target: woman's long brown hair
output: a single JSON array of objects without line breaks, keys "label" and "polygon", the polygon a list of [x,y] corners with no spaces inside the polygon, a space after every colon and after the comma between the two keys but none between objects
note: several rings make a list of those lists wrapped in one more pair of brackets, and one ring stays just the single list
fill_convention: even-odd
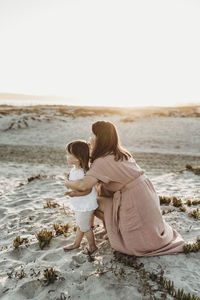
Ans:
[{"label": "woman's long brown hair", "polygon": [[102,121],[98,121],[92,124],[92,131],[96,137],[96,143],[93,150],[92,151],[91,158],[91,162],[100,157],[106,156],[107,155],[112,154],[116,157],[115,158],[116,161],[126,159],[127,161],[130,156],[131,158],[131,154],[126,150],[121,147],[117,130],[114,124],[110,122]]}]

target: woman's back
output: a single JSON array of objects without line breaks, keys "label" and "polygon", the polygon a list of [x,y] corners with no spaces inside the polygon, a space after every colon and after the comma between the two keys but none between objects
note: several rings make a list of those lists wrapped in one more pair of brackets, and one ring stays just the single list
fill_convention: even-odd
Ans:
[{"label": "woman's back", "polygon": [[165,222],[162,216],[160,208],[159,199],[151,182],[134,160],[132,159],[120,161],[116,161],[113,154],[108,156],[99,158],[94,161],[87,175],[93,176],[99,180],[101,184],[101,196],[103,196],[102,191],[107,195],[106,191],[113,191],[112,198],[105,198],[104,205],[104,214],[105,222],[108,233],[109,239],[113,248],[121,252],[138,256],[149,256],[167,254],[172,254],[183,251],[184,241],[170,225]]},{"label": "woman's back", "polygon": [[141,169],[137,164],[133,158],[131,158],[127,160],[125,159],[116,161],[114,155],[107,155],[107,156],[96,159],[91,166],[90,170],[87,173],[87,175],[93,176],[97,178],[104,183],[106,183],[108,187],[109,188],[114,191],[119,189],[130,181],[135,179],[141,175],[144,174],[144,170]]}]

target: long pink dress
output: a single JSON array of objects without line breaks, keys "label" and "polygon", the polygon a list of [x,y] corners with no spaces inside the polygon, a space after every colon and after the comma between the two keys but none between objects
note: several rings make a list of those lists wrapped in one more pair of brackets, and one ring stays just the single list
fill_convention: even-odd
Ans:
[{"label": "long pink dress", "polygon": [[183,251],[183,247],[185,243],[181,236],[163,219],[160,207],[159,199],[151,182],[146,176],[143,171],[134,160],[115,161],[113,154],[96,159],[87,173],[87,175],[92,176],[99,180],[100,184],[98,195],[106,197],[104,203],[104,215],[106,227],[111,247],[116,250],[130,255],[141,256],[151,256],[169,254],[175,254]]}]

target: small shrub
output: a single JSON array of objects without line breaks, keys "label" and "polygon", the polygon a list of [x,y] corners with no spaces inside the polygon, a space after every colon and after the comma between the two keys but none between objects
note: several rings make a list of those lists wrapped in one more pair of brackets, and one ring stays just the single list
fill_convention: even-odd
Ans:
[{"label": "small shrub", "polygon": [[63,225],[57,224],[53,224],[53,227],[56,233],[56,236],[62,235],[63,234],[64,236],[68,236],[67,235],[69,231],[69,224]]},{"label": "small shrub", "polygon": [[13,240],[13,244],[14,248],[17,248],[24,243],[28,244],[26,243],[28,243],[28,239],[26,238],[22,238],[19,236],[15,236],[17,237]]},{"label": "small shrub", "polygon": [[23,269],[20,271],[20,272],[15,274],[15,277],[19,277],[17,278],[21,279],[25,277],[25,273]]},{"label": "small shrub", "polygon": [[72,228],[75,233],[77,230],[77,226],[73,226],[73,228]]},{"label": "small shrub", "polygon": [[176,210],[174,209],[170,209],[166,211],[164,210],[162,211],[162,215],[164,215],[172,212]]},{"label": "small shrub", "polygon": [[200,166],[194,166],[194,167],[189,164],[186,164],[186,170],[192,171],[195,175],[200,175]]},{"label": "small shrub", "polygon": [[174,207],[181,207],[182,205],[182,200],[175,197],[172,198],[172,203]]},{"label": "small shrub", "polygon": [[48,231],[45,229],[43,229],[43,230],[36,234],[36,238],[38,239],[40,248],[43,249],[47,244],[48,246],[50,242],[53,236],[53,235],[52,231]]},{"label": "small shrub", "polygon": [[192,201],[191,200],[187,200],[186,203],[186,205],[191,206],[192,205]]},{"label": "small shrub", "polygon": [[179,208],[179,211],[184,212],[186,212],[186,208],[182,206]]},{"label": "small shrub", "polygon": [[189,164],[185,164],[187,165],[185,166],[187,170],[192,170],[193,167]]},{"label": "small shrub", "polygon": [[38,179],[42,179],[42,178],[41,174],[36,174],[38,175],[32,176],[27,179],[28,183],[32,182],[34,180]]},{"label": "small shrub", "polygon": [[189,213],[190,215],[196,219],[200,219],[200,212],[198,208],[196,209],[195,209]]},{"label": "small shrub", "polygon": [[186,205],[191,206],[192,205],[196,205],[200,204],[200,200],[196,200],[192,201],[191,200],[187,200],[186,203]]},{"label": "small shrub", "polygon": [[50,285],[48,284],[54,283],[54,282],[58,277],[54,268],[50,268],[48,269],[49,268],[45,269],[43,275],[44,273],[44,276],[43,281],[45,285]]},{"label": "small shrub", "polygon": [[184,247],[183,249],[185,254],[189,253],[190,252],[198,252],[200,249],[200,237],[198,237],[197,236],[196,241],[195,243],[187,243]]},{"label": "small shrub", "polygon": [[55,208],[61,205],[59,205],[59,204],[55,202],[51,202],[50,200],[47,200],[46,203],[47,204],[42,207],[45,208]]},{"label": "small shrub", "polygon": [[171,198],[169,197],[163,196],[159,196],[160,204],[163,205],[161,204],[165,204],[169,205],[171,202]]}]

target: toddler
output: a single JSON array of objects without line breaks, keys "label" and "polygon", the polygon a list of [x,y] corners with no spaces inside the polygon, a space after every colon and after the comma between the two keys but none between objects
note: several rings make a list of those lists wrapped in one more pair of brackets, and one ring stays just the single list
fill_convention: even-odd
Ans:
[{"label": "toddler", "polygon": [[[80,196],[71,197],[70,201],[75,213],[75,215],[77,226],[76,237],[74,243],[66,246],[62,249],[69,250],[79,248],[84,235],[85,235],[89,245],[88,252],[90,253],[94,252],[97,248],[96,246],[93,232],[91,228],[91,222],[93,215],[94,210],[98,207],[96,191],[95,186],[91,190],[83,192],[78,192]],[[66,145],[66,153],[67,163],[73,166],[69,174],[69,180],[78,180],[83,178],[86,172],[89,168],[89,147],[86,142],[81,140],[76,140],[78,141],[73,141]]]}]

